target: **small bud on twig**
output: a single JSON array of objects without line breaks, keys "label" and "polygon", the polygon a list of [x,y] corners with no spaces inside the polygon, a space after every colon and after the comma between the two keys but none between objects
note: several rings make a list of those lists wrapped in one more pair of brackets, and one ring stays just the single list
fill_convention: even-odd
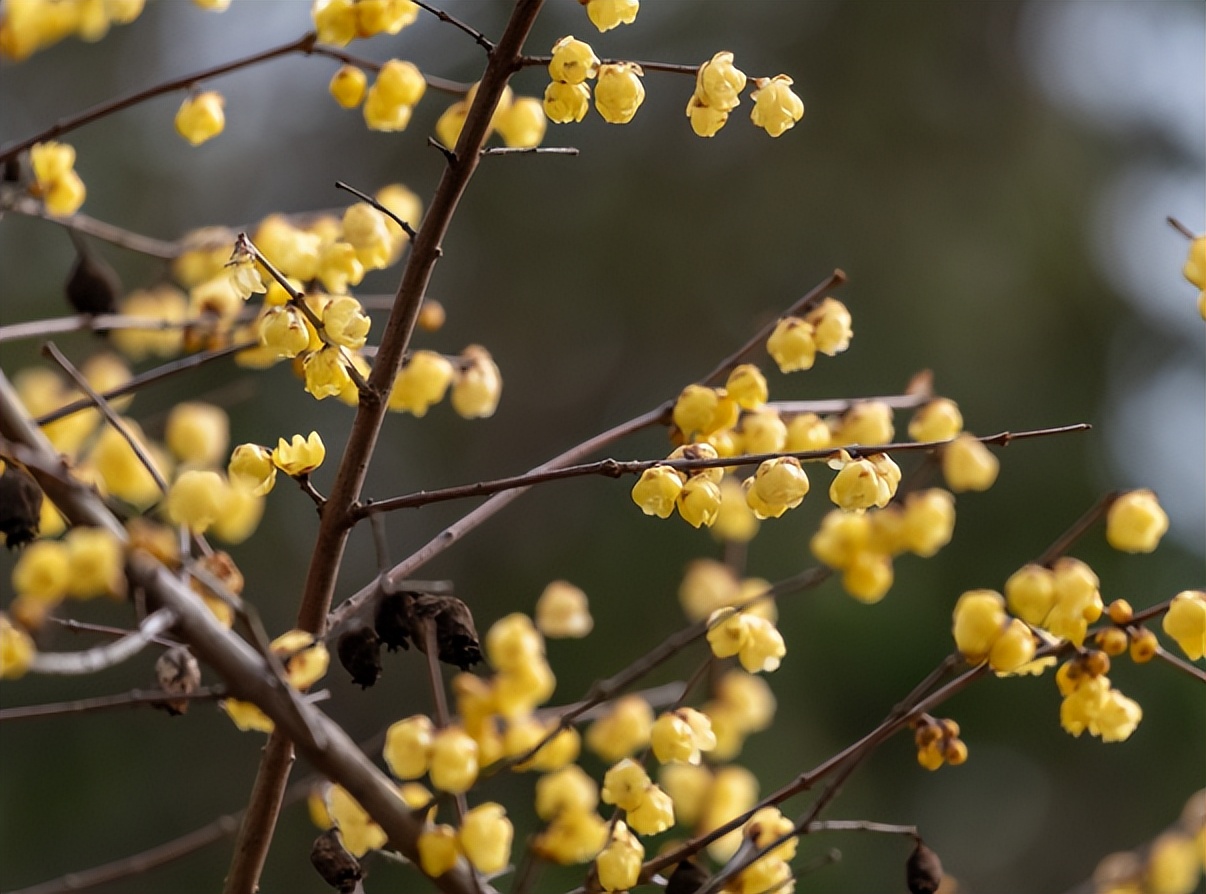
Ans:
[{"label": "small bud on twig", "polygon": [[944,876],[942,865],[937,854],[918,839],[915,847],[906,864],[906,883],[910,894],[934,894],[938,889]]}]

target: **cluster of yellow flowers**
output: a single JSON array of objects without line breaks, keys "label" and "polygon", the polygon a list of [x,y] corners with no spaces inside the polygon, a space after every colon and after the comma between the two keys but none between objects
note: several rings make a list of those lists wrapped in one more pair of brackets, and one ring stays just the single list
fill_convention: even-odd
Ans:
[{"label": "cluster of yellow flowers", "polygon": [[1077,737],[1086,730],[1106,742],[1124,741],[1133,733],[1142,718],[1142,710],[1139,704],[1112,687],[1106,674],[1110,666],[1110,659],[1103,651],[1089,650],[1064,663],[1056,673],[1056,681],[1063,699],[1060,711],[1060,723],[1066,731]]},{"label": "cluster of yellow flowers", "polygon": [[315,30],[321,42],[343,47],[354,39],[371,37],[380,34],[396,34],[415,21],[421,8],[411,0],[314,0],[311,10]]},{"label": "cluster of yellow flowers", "polygon": [[70,215],[79,209],[86,197],[86,187],[74,168],[76,153],[72,146],[54,141],[35,144],[30,150],[30,161],[34,177],[32,192],[44,202],[47,211],[54,215]]},{"label": "cluster of yellow flowers", "polygon": [[917,750],[917,761],[923,767],[931,771],[939,769],[943,764],[958,766],[966,761],[968,754],[967,746],[959,737],[960,729],[958,724],[953,720],[945,718],[939,719],[923,714],[914,724],[914,739]]},{"label": "cluster of yellow flowers", "polygon": [[106,35],[112,24],[122,25],[134,21],[143,11],[145,0],[7,0],[0,12],[0,55],[19,61],[72,35],[89,42],[98,41]]},{"label": "cluster of yellow flowers", "polygon": [[565,36],[554,44],[548,69],[552,80],[546,89],[543,100],[543,109],[548,118],[556,124],[582,121],[589,107],[591,91],[587,81],[598,78],[595,90],[595,107],[607,123],[622,124],[630,122],[646,96],[641,79],[643,71],[639,65],[629,62],[601,64],[590,45],[571,36]]}]

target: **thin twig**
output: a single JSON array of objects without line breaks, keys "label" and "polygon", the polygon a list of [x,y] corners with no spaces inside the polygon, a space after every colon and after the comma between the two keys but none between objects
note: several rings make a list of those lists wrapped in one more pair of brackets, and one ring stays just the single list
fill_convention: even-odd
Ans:
[{"label": "thin twig", "polygon": [[140,652],[162,633],[171,628],[177,622],[176,614],[169,609],[162,608],[147,616],[136,631],[111,643],[78,652],[60,653],[37,652],[29,668],[30,672],[51,675],[74,676],[91,674],[125,662]]},{"label": "thin twig", "polygon": [[158,318],[145,318],[120,314],[104,314],[94,315],[83,314],[72,316],[27,321],[0,326],[0,343],[33,338],[44,338],[50,335],[81,331],[94,331],[128,329],[159,331],[183,329],[194,329],[199,330],[216,329],[218,325],[207,326],[205,320],[166,320]]},{"label": "thin twig", "polygon": [[[129,629],[107,626],[78,621],[70,618],[60,618],[51,614],[47,620],[72,633],[94,633],[116,638],[121,638],[135,632]],[[159,636],[152,641],[156,644],[169,649],[181,644],[175,639]]]},{"label": "thin twig", "polygon": [[[591,463],[562,467],[489,481],[415,493],[371,502],[357,506],[352,515],[358,518],[373,514],[426,505],[449,500],[481,496],[558,480],[593,475],[618,478],[624,475],[638,475],[652,467],[664,466],[682,471],[756,465],[781,457],[793,457],[802,461],[824,461],[833,457],[837,448],[828,448],[820,450],[779,452],[696,459],[618,461],[607,459]],[[853,445],[842,448],[853,457],[895,453],[933,450],[951,442],[950,441],[900,442],[881,445],[863,446]],[[1088,430],[1090,425],[1078,424],[1014,432],[1005,432],[976,438],[984,444],[1004,445],[1012,441]]]},{"label": "thin twig", "polygon": [[1195,233],[1186,225],[1178,219],[1169,215],[1166,219],[1169,224],[1182,235],[1191,240],[1197,238]]},{"label": "thin twig", "polygon": [[1105,516],[1111,505],[1122,495],[1121,490],[1105,494],[1077,520],[1035,560],[1035,564],[1048,566],[1061,556],[1101,518]]},{"label": "thin twig", "polygon": [[79,213],[66,216],[56,216],[47,212],[43,203],[30,197],[18,197],[6,210],[22,216],[38,218],[63,227],[72,232],[83,233],[130,251],[162,260],[171,260],[179,256],[184,250],[178,242],[160,240],[127,230],[110,223]]},{"label": "thin twig", "polygon": [[348,192],[356,196],[379,212],[387,216],[395,223],[413,240],[417,235],[416,231],[410,222],[404,220],[391,210],[385,206],[377,199],[341,181],[336,181],[335,187]]},{"label": "thin twig", "polygon": [[483,156],[537,155],[557,155],[576,156],[580,154],[580,150],[574,147],[491,147],[482,149],[480,153]]},{"label": "thin twig", "polygon": [[311,32],[298,39],[283,45],[160,83],[120,98],[104,102],[82,112],[59,121],[35,135],[0,149],[0,164],[38,143],[55,139],[64,134],[87,124],[161,95],[179,90],[189,89],[198,82],[210,79],[278,57],[297,52],[307,52],[316,44],[317,36]]},{"label": "thin twig", "polygon": [[227,693],[224,687],[203,687],[188,693],[170,693],[160,690],[145,690],[135,689],[125,693],[54,703],[47,703],[0,709],[0,722],[89,713],[128,707],[156,706],[168,701],[205,701],[225,698]]},{"label": "thin twig", "polygon": [[1175,668],[1185,673],[1201,682],[1206,682],[1206,672],[1193,664],[1168,651],[1161,646],[1157,646],[1155,653],[1156,657],[1160,658]]},{"label": "thin twig", "polygon": [[139,461],[150,475],[161,492],[167,494],[168,483],[152,459],[143,446],[130,430],[125,421],[121,419],[102,395],[95,391],[87,380],[61,352],[53,342],[48,342],[43,345],[43,354],[51,358],[73,381],[80,390],[84,392],[108,422],[127,443]]},{"label": "thin twig", "polygon": [[[656,71],[677,74],[696,76],[700,65],[691,65],[661,62],[651,62],[615,59],[600,59],[601,64],[631,63],[640,66],[643,71]],[[519,61],[520,67],[548,66],[552,60],[552,55],[525,55]]]},{"label": "thin twig", "polygon": [[[153,383],[256,346],[260,343],[256,340],[236,343],[222,348],[190,355],[152,369],[135,376],[123,383],[100,394],[106,401],[134,392],[147,385]],[[93,402],[85,397],[36,418],[34,422],[39,425],[45,425],[80,411],[93,408]]]},{"label": "thin twig", "polygon": [[480,32],[444,11],[422,0],[415,0],[416,5],[435,16],[440,20],[456,27],[469,36],[490,55],[495,51],[495,44],[489,40]]}]

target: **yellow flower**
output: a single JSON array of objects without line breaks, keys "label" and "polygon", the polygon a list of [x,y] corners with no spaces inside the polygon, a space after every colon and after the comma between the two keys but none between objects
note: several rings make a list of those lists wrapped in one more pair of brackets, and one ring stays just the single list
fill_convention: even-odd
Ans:
[{"label": "yellow flower", "polygon": [[86,195],[84,184],[74,169],[76,153],[70,145],[51,141],[34,145],[30,150],[30,159],[36,183],[36,194],[41,196],[49,213],[58,216],[73,214],[82,205]]},{"label": "yellow flower", "polygon": [[655,756],[662,764],[674,761],[697,764],[701,761],[701,751],[709,751],[716,747],[717,740],[708,717],[695,709],[683,707],[671,712],[664,713],[655,721],[651,733],[651,745]]},{"label": "yellow flower", "polygon": [[174,455],[183,462],[206,466],[215,465],[225,453],[229,439],[229,418],[224,410],[214,405],[200,402],[184,402],[173,407],[169,414],[166,426],[165,441]]},{"label": "yellow flower", "polygon": [[420,350],[414,353],[398,373],[390,392],[388,406],[390,410],[410,412],[417,417],[423,417],[430,406],[442,400],[455,374],[454,366],[443,356],[430,351]]},{"label": "yellow flower", "polygon": [[373,88],[391,103],[412,106],[416,105],[424,95],[427,85],[422,73],[412,62],[396,59],[391,59],[384,63],[379,71]]},{"label": "yellow flower", "polygon": [[908,427],[909,436],[915,441],[943,441],[952,439],[962,431],[963,423],[962,415],[956,403],[946,398],[935,398],[924,405],[913,415]]},{"label": "yellow flower", "polygon": [[388,218],[381,212],[366,203],[361,202],[351,205],[345,212],[342,219],[343,239],[355,248],[358,259],[366,270],[381,269],[387,266],[392,262],[395,238],[388,225]]},{"label": "yellow flower", "polygon": [[544,636],[551,638],[580,638],[586,636],[593,628],[593,620],[590,614],[587,596],[581,589],[564,580],[555,580],[548,584],[537,601],[535,617],[537,627]]},{"label": "yellow flower", "polygon": [[470,345],[463,350],[461,356],[462,366],[455,372],[451,392],[451,404],[456,413],[466,419],[491,417],[496,410],[501,396],[502,383],[500,371],[488,351],[480,345]]},{"label": "yellow flower", "polygon": [[969,434],[961,434],[942,449],[942,467],[944,476],[949,488],[956,493],[967,491],[983,491],[989,489],[996,480],[999,470],[999,461],[984,444]]},{"label": "yellow flower", "polygon": [[332,785],[326,795],[327,809],[330,817],[340,834],[340,838],[345,849],[354,856],[359,857],[370,851],[382,848],[388,839],[384,831],[342,786]]},{"label": "yellow flower", "polygon": [[466,812],[458,836],[462,851],[470,863],[480,872],[488,874],[500,872],[509,862],[513,837],[513,826],[506,816],[506,811],[502,805],[492,802],[486,802]]},{"label": "yellow flower", "polygon": [[13,625],[7,614],[0,612],[0,679],[14,679],[22,677],[28,670],[36,653],[36,649],[32,639],[25,631]]},{"label": "yellow flower", "polygon": [[452,104],[441,114],[435,126],[435,134],[440,143],[450,149],[455,147],[467,117],[469,107],[467,103],[462,100]]},{"label": "yellow flower", "polygon": [[206,91],[185,99],[175,116],[175,125],[177,132],[193,146],[197,146],[220,134],[225,127],[224,107],[225,101],[222,95],[214,91]]},{"label": "yellow flower", "polygon": [[[187,304],[184,295],[177,289],[169,285],[164,285],[148,290],[139,290],[129,293],[119,306],[122,314],[138,318],[155,319],[167,322],[182,322],[186,316]],[[110,337],[115,347],[131,360],[140,360],[150,356],[171,357],[181,352],[183,340],[183,329],[166,328],[162,330],[124,329],[111,331]]]},{"label": "yellow flower", "polygon": [[179,475],[170,487],[164,503],[165,514],[172,523],[185,525],[196,533],[203,533],[225,512],[229,497],[229,485],[219,473],[205,470],[187,470]]},{"label": "yellow flower", "polygon": [[425,774],[429,766],[434,729],[432,722],[426,715],[414,715],[394,723],[388,728],[383,753],[384,759],[392,774],[399,779],[416,779]]},{"label": "yellow flower", "polygon": [[1195,661],[1206,655],[1206,591],[1186,591],[1175,595],[1163,619],[1162,624],[1165,633],[1174,639],[1189,659]]},{"label": "yellow flower", "polygon": [[981,589],[968,591],[961,595],[955,606],[953,614],[953,633],[957,647],[969,663],[979,663],[986,659],[995,642],[1000,638],[1009,622],[1005,610],[1005,599],[992,590]]},{"label": "yellow flower", "polygon": [[344,46],[358,35],[357,3],[353,0],[315,0],[312,7],[312,16],[319,41],[336,46]]},{"label": "yellow flower", "polygon": [[869,604],[877,603],[888,593],[894,581],[894,570],[891,556],[868,548],[857,552],[842,570],[842,586],[847,593],[862,602]]},{"label": "yellow flower", "polygon": [[332,78],[327,88],[332,96],[341,107],[348,109],[356,107],[363,101],[367,83],[367,77],[364,71],[358,67],[349,64],[341,67]]},{"label": "yellow flower", "polygon": [[478,772],[478,745],[461,727],[450,726],[435,732],[432,738],[429,772],[432,785],[439,790],[457,794],[467,791],[476,780]]},{"label": "yellow flower", "polygon": [[746,75],[733,65],[734,55],[728,51],[722,51],[715,54],[711,60],[702,64],[697,73],[695,95],[701,104],[722,113],[731,112],[740,102],[740,94],[745,88],[747,81]]},{"label": "yellow flower", "polygon": [[494,121],[498,132],[507,147],[514,148],[532,148],[540,145],[546,132],[547,122],[541,99],[526,96],[517,98],[507,108],[496,113]]},{"label": "yellow flower", "polygon": [[931,557],[951,540],[955,523],[955,499],[949,492],[939,488],[932,488],[922,491],[915,491],[907,496],[904,504],[903,525],[904,547],[920,557]]},{"label": "yellow flower", "polygon": [[689,478],[679,493],[675,503],[682,518],[697,529],[702,526],[711,527],[718,517],[722,501],[721,489],[714,481],[702,476],[694,476]]},{"label": "yellow flower", "polygon": [[13,568],[11,578],[14,591],[21,596],[43,603],[54,604],[66,596],[71,583],[70,556],[66,545],[58,541],[36,540],[23,550]]},{"label": "yellow flower", "polygon": [[1012,574],[1006,581],[1005,590],[1009,611],[1027,623],[1037,626],[1043,625],[1056,600],[1054,576],[1050,570],[1038,565],[1028,564]]},{"label": "yellow flower", "polygon": [[[847,511],[859,511],[875,506],[881,508],[888,504],[895,492],[895,482],[899,482],[899,468],[894,475],[886,465],[877,465],[870,457],[851,460],[840,458],[830,461],[830,466],[840,468],[829,489],[829,495],[834,504]],[[878,454],[890,462],[886,455]],[[842,451],[842,457],[848,456]]]},{"label": "yellow flower", "polygon": [[305,390],[319,400],[332,396],[337,396],[353,382],[347,370],[345,358],[339,346],[329,345],[311,353],[304,360]]},{"label": "yellow flower", "polygon": [[270,307],[261,316],[258,323],[258,335],[262,346],[271,351],[278,357],[291,358],[306,350],[311,342],[310,329],[302,311],[292,304],[283,306]]},{"label": "yellow flower", "polygon": [[535,804],[537,815],[543,819],[548,820],[565,811],[578,811],[587,812],[594,811],[598,803],[598,785],[578,764],[571,764],[563,768],[541,776],[536,783]]},{"label": "yellow flower", "polygon": [[224,699],[218,703],[222,709],[231,719],[239,730],[257,732],[272,732],[274,728],[273,720],[253,703],[234,699]]},{"label": "yellow flower", "polygon": [[626,820],[631,829],[641,835],[652,835],[659,834],[674,825],[673,803],[669,796],[655,784],[650,784],[644,791],[639,803],[626,813]]},{"label": "yellow flower", "polygon": [[601,33],[610,30],[621,24],[631,24],[635,19],[639,10],[639,0],[578,0],[585,5],[589,19]]},{"label": "yellow flower", "polygon": [[610,840],[596,858],[595,867],[599,882],[605,891],[626,891],[635,886],[638,880],[645,852],[644,848],[623,821],[617,821],[613,829]]},{"label": "yellow flower", "polygon": [[560,39],[553,45],[551,59],[548,68],[549,74],[553,81],[559,81],[567,84],[576,85],[595,77],[599,72],[600,61],[588,44],[571,36],[567,36]]},{"label": "yellow flower", "polygon": [[790,509],[799,506],[810,489],[810,482],[799,461],[793,457],[780,457],[762,462],[756,471],[751,489],[762,503],[775,509],[782,507]]},{"label": "yellow flower", "polygon": [[1106,539],[1114,549],[1131,553],[1148,553],[1154,550],[1169,526],[1169,520],[1152,490],[1136,490],[1121,495],[1111,504],[1107,514]]},{"label": "yellow flower", "polygon": [[813,326],[813,337],[818,351],[828,356],[835,356],[848,348],[853,335],[852,328],[852,315],[843,303],[831,297],[825,297],[818,305],[806,314],[805,320]]},{"label": "yellow flower", "polygon": [[686,108],[686,115],[690,120],[693,131],[700,137],[712,137],[727,123],[728,113],[706,105],[698,96],[693,94]]},{"label": "yellow flower", "polygon": [[272,461],[280,470],[291,476],[297,476],[310,473],[321,465],[325,456],[325,447],[317,432],[312,431],[305,440],[298,433],[293,436],[289,444],[283,438],[279,439],[277,448],[272,452]]},{"label": "yellow flower", "polygon": [[1206,235],[1196,237],[1191,241],[1188,256],[1183,269],[1183,274],[1187,280],[1200,289],[1206,290]]},{"label": "yellow flower", "polygon": [[991,646],[988,656],[988,662],[992,669],[999,674],[1007,674],[1015,672],[1033,659],[1036,648],[1034,636],[1024,621],[1015,618],[1010,620],[1004,630]]},{"label": "yellow flower", "polygon": [[561,124],[581,121],[589,110],[590,90],[586,84],[571,84],[555,81],[549,84],[545,91],[542,103],[543,110],[548,119],[555,123]]},{"label": "yellow flower", "polygon": [[630,122],[645,99],[645,90],[641,81],[644,72],[639,65],[629,62],[601,65],[595,89],[595,104],[597,110],[607,123],[622,124]]},{"label": "yellow flower", "polygon": [[443,824],[426,827],[420,834],[417,843],[422,871],[431,878],[437,878],[455,867],[460,853],[455,829],[451,826]]},{"label": "yellow flower", "polygon": [[544,657],[545,651],[543,639],[527,615],[516,612],[497,620],[486,633],[485,650],[488,661],[496,670],[516,671]]},{"label": "yellow flower", "polygon": [[70,576],[68,595],[85,599],[104,594],[116,595],[123,592],[123,568],[125,552],[121,542],[108,530],[99,528],[75,527],[69,531],[64,541],[67,548]]},{"label": "yellow flower", "polygon": [[862,401],[854,405],[837,421],[835,430],[831,432],[831,439],[834,446],[857,444],[866,446],[890,443],[894,435],[893,414],[891,407],[882,401]]},{"label": "yellow flower", "polygon": [[273,462],[273,453],[265,447],[249,443],[238,445],[231,455],[227,470],[229,478],[232,482],[258,496],[262,496],[271,491],[275,483],[276,467]]},{"label": "yellow flower", "polygon": [[781,372],[787,373],[793,371],[810,369],[814,365],[817,348],[812,324],[796,317],[787,317],[779,321],[767,341],[767,351],[776,362]]},{"label": "yellow flower", "polygon": [[587,747],[605,761],[615,762],[631,754],[649,743],[654,719],[653,712],[647,701],[638,695],[630,695],[617,700],[610,712],[594,722],[588,729],[586,737]]},{"label": "yellow flower", "polygon": [[751,113],[751,119],[755,125],[764,129],[771,137],[777,137],[792,127],[803,117],[804,109],[802,101],[791,89],[793,82],[790,77],[780,74],[769,80],[764,78],[755,79],[756,90],[750,93],[755,105]]},{"label": "yellow flower", "polygon": [[569,808],[558,812],[552,817],[549,826],[537,836],[533,844],[533,849],[541,858],[560,865],[572,865],[593,859],[603,848],[608,840],[609,826],[593,809]]},{"label": "yellow flower", "polygon": [[354,350],[360,349],[365,343],[372,323],[358,300],[350,296],[336,296],[323,310],[322,318],[324,333],[331,343]]}]

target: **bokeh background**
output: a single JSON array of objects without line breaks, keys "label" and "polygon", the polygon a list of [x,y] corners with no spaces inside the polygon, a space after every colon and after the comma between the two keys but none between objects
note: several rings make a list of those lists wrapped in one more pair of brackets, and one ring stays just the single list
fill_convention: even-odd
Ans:
[{"label": "bokeh background", "polygon": [[[484,162],[456,216],[430,291],[450,311],[447,327],[417,344],[450,353],[478,341],[495,353],[507,385],[496,417],[467,423],[440,405],[424,419],[390,415],[366,487],[373,497],[515,473],[674,394],[837,266],[847,271],[856,336],[850,352],[791,378],[771,377],[774,398],[891,394],[925,368],[977,433],[1089,421],[1091,433],[1011,445],[993,491],[961,498],[955,540],[934,560],[900,559],[894,591],[875,608],[853,602],[833,583],[781,605],[789,656],[770,682],[781,701],[776,727],[749,740],[741,757],[770,791],[866,732],[950,650],[949,611],[964,588],[1000,586],[1109,488],[1153,486],[1170,512],[1174,528],[1154,556],[1119,557],[1096,529],[1074,550],[1101,574],[1104,595],[1144,606],[1204,583],[1205,342],[1194,289],[1179,276],[1188,243],[1163,220],[1173,214],[1199,233],[1206,227],[1203,86],[1206,7],[1197,2],[675,2],[646,3],[635,25],[598,36],[575,2],[549,2],[529,45],[538,53],[569,32],[591,41],[601,56],[697,63],[726,48],[750,75],[792,74],[808,112],[796,129],[773,141],[738,114],[713,141],[694,138],[683,115],[690,80],[650,72],[647,101],[632,125],[551,127],[546,144],[579,146],[579,157],[500,157]],[[1088,878],[1101,855],[1140,844],[1176,818],[1190,792],[1206,783],[1206,714],[1201,685],[1161,664],[1137,668],[1122,658],[1111,677],[1145,708],[1140,729],[1122,745],[1070,737],[1058,727],[1059,699],[1051,678],[984,682],[947,704],[972,752],[965,767],[924,772],[905,738],[887,743],[849,782],[828,816],[917,824],[967,892],[1063,891]],[[446,100],[429,93],[405,134],[375,134],[326,96],[333,61],[292,57],[214,81],[227,98],[227,132],[194,150],[171,127],[179,95],[157,99],[71,133],[92,216],[165,239],[195,227],[346,204],[335,179],[370,190],[398,180],[429,198],[443,161],[424,141]],[[262,739],[238,732],[213,705],[199,705],[183,719],[145,710],[3,724],[0,735],[0,887],[8,891],[144,849],[244,806]],[[674,593],[686,561],[719,553],[708,534],[641,516],[622,483],[601,479],[554,484],[533,493],[423,569],[423,577],[451,578],[483,628],[509,611],[530,610],[547,581],[566,577],[590,593],[597,629],[588,640],[550,644],[559,702],[577,699],[594,679],[625,666],[683,623]],[[69,41],[0,71],[0,141],[11,142],[106,98],[295,38],[309,27],[309,3],[256,0],[213,16],[182,0],[162,0],[96,45]],[[353,414],[343,404],[313,402],[285,367],[253,375],[221,363],[141,394],[132,411],[153,433],[175,401],[204,396],[229,406],[236,442],[318,429],[335,455]],[[291,627],[317,521],[308,500],[278,486],[258,536],[232,551],[270,631]],[[0,225],[0,316],[4,323],[61,315],[71,244],[56,225],[8,214]],[[328,711],[361,738],[429,705],[423,666],[414,652],[390,657],[382,683],[363,693],[332,671]],[[903,891],[904,841],[847,834],[802,843],[802,863],[836,846],[842,862],[799,879],[798,891]],[[471,82],[481,73],[481,51],[457,31],[427,17],[399,35],[351,47],[369,58],[406,57],[430,73]],[[811,565],[806,541],[826,507],[815,497],[761,534],[749,551],[749,573],[774,580]],[[148,686],[153,655],[87,680],[28,679],[0,684],[5,707]],[[284,812],[262,890],[321,891],[306,857],[314,834],[301,804]],[[149,874],[98,891],[217,891],[229,859],[229,839]],[[468,507],[444,504],[389,518],[394,559],[419,546]],[[368,531],[357,531],[339,585],[344,596],[375,573]],[[507,802],[521,831],[532,829],[528,777],[491,784],[484,794]],[[492,35],[502,29],[507,5],[450,0],[445,7]],[[106,246],[99,249],[133,288],[161,276],[160,265]],[[368,891],[415,889],[408,870],[371,859]],[[617,445],[616,458],[660,457],[669,448],[660,432]],[[5,372],[39,361],[36,342],[2,345]],[[547,76],[527,69],[513,81],[518,92],[540,95]],[[396,268],[367,279],[361,293],[392,293]],[[693,651],[653,680],[682,679],[699,660]],[[58,340],[78,361],[97,347],[83,336]],[[124,623],[122,609],[87,606],[92,620]],[[550,874],[538,888],[563,891],[573,880]],[[82,642],[64,633],[46,645],[74,649]]]}]

